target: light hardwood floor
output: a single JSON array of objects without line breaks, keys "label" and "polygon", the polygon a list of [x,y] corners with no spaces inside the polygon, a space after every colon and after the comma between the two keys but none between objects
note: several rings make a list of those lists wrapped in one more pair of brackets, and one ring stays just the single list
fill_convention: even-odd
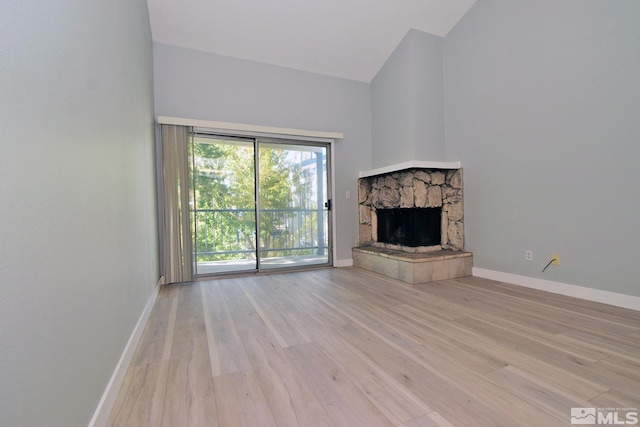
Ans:
[{"label": "light hardwood floor", "polygon": [[353,267],[219,280],[162,288],[109,420],[112,426],[405,426],[569,426],[571,407],[632,408],[640,407],[640,312],[576,299],[472,277],[412,286]]}]

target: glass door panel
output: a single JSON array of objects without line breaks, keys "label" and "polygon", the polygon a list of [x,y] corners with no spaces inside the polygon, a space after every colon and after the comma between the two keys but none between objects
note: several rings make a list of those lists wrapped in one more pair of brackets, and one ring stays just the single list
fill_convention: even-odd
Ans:
[{"label": "glass door panel", "polygon": [[254,140],[248,139],[218,137],[195,134],[190,149],[192,188],[190,204],[194,246],[194,256],[195,272],[196,276],[252,270],[257,269],[256,250],[255,160],[254,155]]},{"label": "glass door panel", "polygon": [[258,196],[259,234],[258,265],[260,270],[331,264],[329,239],[330,235],[328,180],[328,145],[310,145],[273,142],[259,140],[258,145]]}]

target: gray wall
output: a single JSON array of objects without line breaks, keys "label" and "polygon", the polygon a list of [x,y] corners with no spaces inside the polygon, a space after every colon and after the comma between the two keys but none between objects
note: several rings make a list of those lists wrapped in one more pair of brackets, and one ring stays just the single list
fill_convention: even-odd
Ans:
[{"label": "gray wall", "polygon": [[[465,169],[465,220],[467,248],[473,251],[475,265],[479,267],[640,296],[636,265],[640,235],[638,186],[640,176],[640,2],[633,0],[602,1],[598,0],[479,0],[445,39],[446,152],[448,160],[461,160]],[[561,255],[561,265],[541,272],[553,251]],[[525,249],[534,250],[534,262],[524,262]]]},{"label": "gray wall", "polygon": [[443,38],[415,30],[410,30],[375,77],[371,83],[372,123],[372,161],[375,168],[412,160],[444,161],[445,157],[444,88],[443,71]]},{"label": "gray wall", "polygon": [[[351,248],[355,243],[358,228],[357,207],[357,185],[358,171],[371,169],[371,126],[369,84],[331,77],[207,53],[154,43],[155,106],[157,115],[323,131],[344,132],[344,139],[335,143],[335,163],[336,193],[334,197],[337,220],[338,251],[335,259],[351,259]],[[351,191],[351,199],[346,199],[346,191]]]},{"label": "gray wall", "polygon": [[146,1],[140,0],[89,2],[60,0],[52,2],[13,0],[0,2],[0,100],[1,149],[0,171],[0,426],[79,426],[88,424],[137,320],[153,290],[158,277],[154,191],[152,57],[151,42]]}]

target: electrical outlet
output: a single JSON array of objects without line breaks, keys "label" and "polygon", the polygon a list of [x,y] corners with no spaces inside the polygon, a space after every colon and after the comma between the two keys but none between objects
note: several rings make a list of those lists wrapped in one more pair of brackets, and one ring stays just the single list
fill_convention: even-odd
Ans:
[{"label": "electrical outlet", "polygon": [[346,195],[345,195],[347,199],[350,199],[351,197],[351,193],[350,191],[346,191]]},{"label": "electrical outlet", "polygon": [[553,262],[552,260],[552,265],[556,265],[556,266],[560,265],[560,258],[558,254],[552,254],[552,257],[551,255]]},{"label": "electrical outlet", "polygon": [[528,261],[533,261],[533,252],[530,250],[526,250],[525,253],[525,260]]}]

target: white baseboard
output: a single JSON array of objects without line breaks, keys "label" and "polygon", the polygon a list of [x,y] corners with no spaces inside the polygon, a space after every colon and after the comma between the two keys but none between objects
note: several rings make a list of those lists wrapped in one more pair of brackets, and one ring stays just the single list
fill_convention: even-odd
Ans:
[{"label": "white baseboard", "polygon": [[146,304],[138,320],[126,345],[100,401],[89,424],[89,427],[97,427],[106,426],[108,419],[129,366],[148,320],[153,307],[158,295],[160,285],[164,283],[164,276],[160,277],[152,294]]},{"label": "white baseboard", "polygon": [[349,267],[353,266],[353,259],[342,259],[340,260],[335,260],[334,263],[334,267]]},{"label": "white baseboard", "polygon": [[540,279],[497,271],[473,267],[472,272],[473,276],[480,277],[516,285],[573,297],[630,309],[640,311],[640,297],[616,293],[597,289]]}]

